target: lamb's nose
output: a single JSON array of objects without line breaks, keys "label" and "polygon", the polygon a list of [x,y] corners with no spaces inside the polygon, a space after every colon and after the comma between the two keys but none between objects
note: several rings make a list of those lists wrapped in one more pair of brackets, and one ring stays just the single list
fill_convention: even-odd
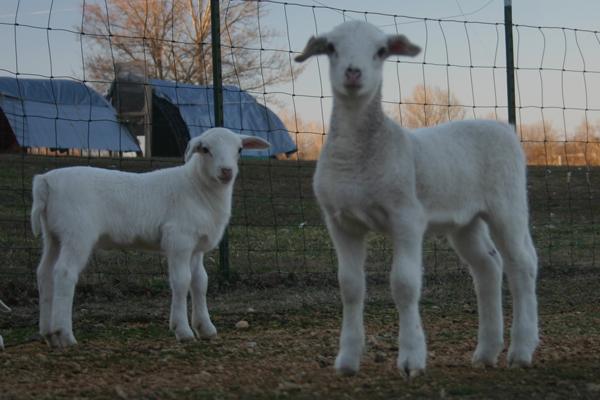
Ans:
[{"label": "lamb's nose", "polygon": [[361,77],[362,74],[360,69],[356,68],[348,67],[345,72],[345,76],[348,82],[355,83],[359,81]]},{"label": "lamb's nose", "polygon": [[233,172],[231,168],[221,168],[220,173],[221,171],[221,178],[224,180],[231,180],[232,176],[233,176]]}]

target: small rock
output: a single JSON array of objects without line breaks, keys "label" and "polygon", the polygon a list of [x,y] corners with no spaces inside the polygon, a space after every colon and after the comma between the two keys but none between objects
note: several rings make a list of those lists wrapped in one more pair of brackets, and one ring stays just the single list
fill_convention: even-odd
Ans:
[{"label": "small rock", "polygon": [[249,328],[249,324],[248,322],[244,320],[239,320],[235,325],[236,328],[239,329],[247,329]]},{"label": "small rock", "polygon": [[376,337],[377,336],[372,335],[368,335],[367,337],[367,341],[368,345],[369,345],[373,347],[378,347],[379,343]]},{"label": "small rock", "polygon": [[256,348],[257,344],[256,342],[250,341],[252,342],[247,342],[246,345],[247,347],[252,349]]},{"label": "small rock", "polygon": [[122,399],[128,399],[128,396],[120,385],[116,385],[115,387],[115,391],[118,397]]},{"label": "small rock", "polygon": [[291,382],[283,382],[278,385],[278,390],[285,391],[301,391],[304,386],[305,385],[298,384]]},{"label": "small rock", "polygon": [[473,313],[475,312],[472,306],[471,308],[471,305],[467,304],[466,304],[463,305],[463,310],[468,313]]},{"label": "small rock", "polygon": [[317,362],[318,362],[320,367],[323,368],[328,366],[329,364],[330,366],[330,360],[326,357],[322,355],[318,355],[317,358]]},{"label": "small rock", "polygon": [[254,308],[252,307],[250,307],[246,309],[247,313],[254,313],[256,312]]},{"label": "small rock", "polygon": [[586,389],[591,392],[600,392],[600,384],[594,383],[589,383],[586,385]]}]

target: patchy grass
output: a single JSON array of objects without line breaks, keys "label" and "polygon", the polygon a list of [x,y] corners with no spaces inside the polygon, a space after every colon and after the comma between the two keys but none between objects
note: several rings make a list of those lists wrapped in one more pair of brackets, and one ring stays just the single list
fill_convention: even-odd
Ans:
[{"label": "patchy grass", "polygon": [[[600,293],[592,291],[585,297],[568,295],[593,288],[593,284],[544,278],[540,282],[540,314],[542,342],[531,369],[507,369],[504,351],[498,369],[477,369],[470,367],[470,356],[475,347],[477,323],[473,294],[468,290],[455,291],[453,282],[442,289],[426,290],[422,304],[429,354],[427,375],[406,383],[395,369],[397,317],[385,284],[371,284],[366,308],[367,348],[359,375],[349,378],[336,376],[332,365],[337,349],[341,310],[338,294],[334,288],[242,289],[212,294],[210,303],[214,322],[220,332],[216,340],[178,344],[168,329],[168,295],[153,297],[136,297],[110,302],[88,298],[76,305],[75,332],[80,344],[74,348],[60,351],[49,349],[35,338],[35,307],[16,307],[12,320],[2,329],[8,349],[0,355],[3,376],[0,385],[4,398],[162,398],[206,399],[253,398],[259,399],[426,398],[483,398],[498,399],[597,398],[600,394]],[[244,330],[236,329],[234,324],[243,318],[251,326]],[[506,301],[507,328],[510,312]]]}]

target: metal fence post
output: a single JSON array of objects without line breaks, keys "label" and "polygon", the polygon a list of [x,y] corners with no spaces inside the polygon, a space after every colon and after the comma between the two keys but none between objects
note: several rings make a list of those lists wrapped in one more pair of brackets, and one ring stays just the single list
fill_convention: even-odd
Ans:
[{"label": "metal fence post", "polygon": [[514,60],[512,21],[512,0],[504,0],[504,14],[506,61],[507,95],[508,105],[508,122],[516,129],[516,114],[515,91]]},{"label": "metal fence post", "polygon": [[[212,56],[213,79],[214,109],[215,127],[222,127],[224,122],[223,111],[223,95],[222,76],[221,53],[220,30],[220,0],[211,0],[210,4],[211,20]],[[229,249],[228,230],[226,228],[222,239],[219,246],[219,265],[222,279],[228,282],[230,277],[229,258]]]}]

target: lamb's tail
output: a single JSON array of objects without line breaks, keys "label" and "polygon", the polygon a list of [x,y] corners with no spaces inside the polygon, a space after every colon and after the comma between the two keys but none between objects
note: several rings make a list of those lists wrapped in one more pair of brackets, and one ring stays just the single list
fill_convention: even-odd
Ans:
[{"label": "lamb's tail", "polygon": [[49,193],[48,185],[44,176],[42,175],[36,175],[33,179],[33,186],[32,191],[33,203],[31,213],[31,224],[33,233],[36,237],[42,232],[43,216],[45,211]]},{"label": "lamb's tail", "polygon": [[0,307],[2,307],[5,311],[10,312],[11,310],[1,299],[0,302]]}]

